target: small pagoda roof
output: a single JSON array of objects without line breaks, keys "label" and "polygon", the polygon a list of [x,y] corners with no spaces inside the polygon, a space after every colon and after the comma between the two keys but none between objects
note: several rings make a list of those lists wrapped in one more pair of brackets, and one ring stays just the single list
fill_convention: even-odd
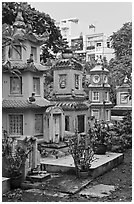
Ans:
[{"label": "small pagoda roof", "polygon": [[74,110],[74,111],[81,110],[86,110],[90,107],[85,103],[87,102],[81,101],[57,101],[56,103],[55,101],[55,106],[62,108],[64,111],[68,111],[71,110],[69,111]]},{"label": "small pagoda roof", "polygon": [[78,70],[82,70],[83,68],[82,64],[80,63],[76,60],[72,58],[66,58],[64,59],[65,58],[57,60],[56,65],[55,63],[54,69],[65,69],[65,68]]},{"label": "small pagoda roof", "polygon": [[41,99],[35,100],[35,102],[30,103],[32,102],[30,102],[26,99],[3,99],[2,104],[2,108],[5,109],[19,108],[20,109],[29,109],[33,108],[34,109],[38,108],[42,108],[50,106],[50,102],[47,100],[43,98],[39,98]]},{"label": "small pagoda roof", "polygon": [[105,68],[103,69],[102,70],[102,65],[98,64],[100,65],[96,65],[92,70],[91,68],[90,72],[102,72],[103,71],[108,73],[109,71],[109,70]]},{"label": "small pagoda roof", "polygon": [[26,36],[28,41],[29,40],[31,42],[41,45],[46,41],[47,37],[48,36],[42,35],[40,35],[40,36],[32,32],[29,32]]},{"label": "small pagoda roof", "polygon": [[[2,68],[3,72],[8,72],[16,68],[18,70],[22,72],[28,71],[33,72],[44,72],[50,69],[50,66],[45,66],[41,64],[33,63],[35,62],[30,63],[18,62],[20,63],[13,61],[9,61],[5,63],[2,65]],[[10,63],[10,67],[9,65],[8,63]]]},{"label": "small pagoda roof", "polygon": [[126,83],[124,83],[120,86],[117,86],[116,89],[117,90],[124,88],[128,88],[129,90],[130,86]]}]

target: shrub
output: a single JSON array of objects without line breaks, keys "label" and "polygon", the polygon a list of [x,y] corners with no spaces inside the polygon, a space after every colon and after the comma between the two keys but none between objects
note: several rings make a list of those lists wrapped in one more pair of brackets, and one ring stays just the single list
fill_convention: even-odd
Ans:
[{"label": "shrub", "polygon": [[33,146],[32,145],[32,140],[35,138],[30,138],[29,140],[26,136],[25,141],[25,147],[27,148],[24,148],[21,146],[17,144],[17,140],[10,137],[8,135],[6,131],[4,131],[4,137],[2,141],[2,155],[4,159],[5,166],[5,170],[7,171],[10,178],[16,176],[20,175],[22,173],[21,170],[22,166],[25,162],[29,154],[32,150]]}]

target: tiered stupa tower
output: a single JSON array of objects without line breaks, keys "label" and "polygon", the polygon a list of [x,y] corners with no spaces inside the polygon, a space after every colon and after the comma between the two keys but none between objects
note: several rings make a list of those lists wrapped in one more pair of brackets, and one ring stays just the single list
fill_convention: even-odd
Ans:
[{"label": "tiered stupa tower", "polygon": [[91,116],[95,116],[96,119],[100,121],[102,120],[106,122],[111,120],[111,110],[112,104],[110,100],[109,89],[110,91],[110,86],[108,83],[108,76],[109,72],[108,69],[104,68],[103,67],[100,61],[98,61],[96,66],[92,69],[90,71],[90,84],[88,87],[89,92],[90,108],[90,114]]},{"label": "tiered stupa tower", "polygon": [[76,128],[80,132],[85,132],[87,129],[86,122],[87,124],[88,110],[88,106],[85,101],[85,93],[82,86],[82,81],[83,67],[77,60],[73,58],[73,54],[70,52],[62,54],[62,58],[57,61],[54,67],[54,82],[53,99],[52,99],[55,103],[55,104],[63,109],[65,113],[65,130],[68,131],[74,132]]}]

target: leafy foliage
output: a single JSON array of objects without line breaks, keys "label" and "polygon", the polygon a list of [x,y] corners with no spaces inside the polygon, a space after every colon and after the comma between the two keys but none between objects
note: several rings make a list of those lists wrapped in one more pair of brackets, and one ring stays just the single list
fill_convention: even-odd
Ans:
[{"label": "leafy foliage", "polygon": [[[130,112],[127,112],[122,121],[118,122],[119,123],[114,124],[113,130],[111,131],[112,139],[113,151],[122,151],[120,152],[124,151],[129,148],[132,148],[132,117]],[[116,147],[118,148],[113,148]]]},{"label": "leafy foliage", "polygon": [[4,159],[4,161],[6,165],[6,170],[7,170],[10,177],[13,177],[21,174],[21,170],[22,166],[25,162],[29,154],[32,150],[33,146],[32,145],[32,140],[27,138],[25,140],[26,148],[24,148],[16,143],[16,140],[8,136],[7,132],[5,130],[4,133],[4,137],[2,141],[2,155]]},{"label": "leafy foliage", "polygon": [[115,52],[116,58],[118,58],[118,59],[124,56],[129,55],[127,56],[132,56],[132,22],[128,22],[123,25],[123,27],[121,27],[116,33],[115,31],[111,37],[112,43],[112,47],[114,48]]},{"label": "leafy foliage", "polygon": [[[127,23],[125,23],[121,29],[116,32],[111,36],[112,46],[114,48],[115,54],[115,58],[110,60],[109,64],[110,76],[110,83],[112,86],[112,91],[110,92],[114,93],[115,91],[116,86],[121,85],[123,84],[125,79],[126,79],[126,83],[130,86],[130,90],[129,95],[131,99],[132,93],[132,75],[131,77],[132,69],[132,23],[130,22]],[[113,95],[114,97],[114,94]]]},{"label": "leafy foliage", "polygon": [[94,155],[91,142],[89,135],[82,135],[81,133],[79,136],[76,130],[74,137],[73,135],[72,138],[69,139],[69,146],[70,152],[74,160],[74,163],[76,168],[77,176],[80,171],[88,171],[90,169],[91,163],[93,160]]}]

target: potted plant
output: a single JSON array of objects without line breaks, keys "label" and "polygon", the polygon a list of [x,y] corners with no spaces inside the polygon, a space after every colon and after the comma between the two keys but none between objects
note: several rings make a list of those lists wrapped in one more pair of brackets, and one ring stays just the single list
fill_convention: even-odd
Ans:
[{"label": "potted plant", "polygon": [[101,123],[97,123],[97,121],[95,121],[95,123],[92,131],[93,131],[94,136],[93,149],[95,154],[105,154],[108,149],[110,148],[111,142],[111,137],[109,133],[108,126],[105,122],[102,121]]},{"label": "potted plant", "polygon": [[89,135],[85,134],[86,133],[80,134],[76,131],[74,136],[73,137],[69,139],[69,146],[70,152],[74,160],[75,168],[76,166],[76,173],[78,177],[82,177],[84,178],[88,176],[92,161],[93,161],[94,155],[90,140]]},{"label": "potted plant", "polygon": [[24,148],[21,146],[17,144],[17,140],[8,136],[7,132],[5,132],[4,135],[4,137],[2,141],[2,152],[3,160],[4,170],[6,171],[7,175],[10,179],[10,185],[11,189],[13,189],[21,187],[22,178],[23,166],[24,165],[28,155],[32,150],[32,145],[29,145],[29,144],[26,137],[26,148]]}]

